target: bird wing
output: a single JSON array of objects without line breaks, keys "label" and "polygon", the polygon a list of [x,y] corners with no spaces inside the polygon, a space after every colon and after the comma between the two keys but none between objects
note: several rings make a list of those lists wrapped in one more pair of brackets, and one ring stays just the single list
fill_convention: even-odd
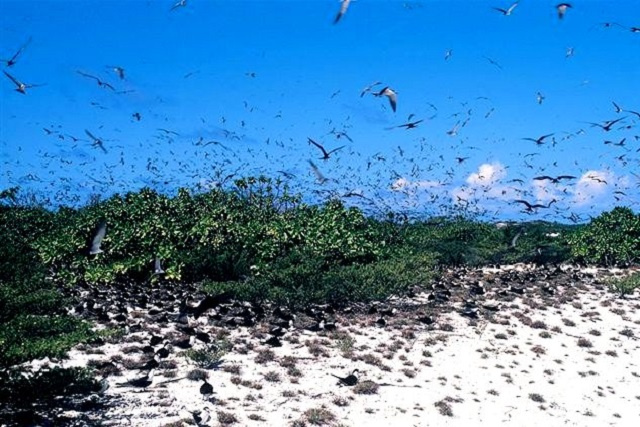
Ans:
[{"label": "bird wing", "polygon": [[527,201],[523,200],[515,200],[514,202],[523,204],[530,208],[533,206]]},{"label": "bird wing", "polygon": [[89,130],[85,129],[85,133],[93,140],[95,141],[99,141],[99,139],[94,136]]},{"label": "bird wing", "polygon": [[350,2],[350,0],[342,0],[340,9],[334,21],[334,24],[338,23],[338,22],[341,18],[346,12],[349,6]]},{"label": "bird wing", "polygon": [[7,72],[3,70],[3,73],[17,86],[19,87],[23,84]]},{"label": "bird wing", "polygon": [[101,80],[92,75],[85,73],[81,71],[77,70],[77,73],[85,77],[95,79],[96,81],[100,81]]},{"label": "bird wing", "polygon": [[394,112],[396,111],[397,103],[397,96],[395,92],[391,90],[388,90],[386,94],[387,98],[388,97],[391,107]]},{"label": "bird wing", "polygon": [[540,177],[535,177],[532,179],[537,180],[553,180],[555,179],[549,176],[538,176]]},{"label": "bird wing", "polygon": [[518,2],[516,2],[512,4],[507,11],[507,14],[511,14],[514,9],[518,6]]},{"label": "bird wing", "polygon": [[310,138],[308,136],[308,141],[309,143],[314,145],[321,150],[323,154],[325,157],[329,155],[323,146],[319,144]]},{"label": "bird wing", "polygon": [[340,150],[344,148],[346,146],[341,146],[339,147],[334,149],[328,152],[327,155],[329,155]]}]

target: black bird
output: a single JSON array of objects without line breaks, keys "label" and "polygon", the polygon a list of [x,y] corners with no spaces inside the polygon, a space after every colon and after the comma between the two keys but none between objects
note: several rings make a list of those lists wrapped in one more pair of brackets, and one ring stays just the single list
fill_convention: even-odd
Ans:
[{"label": "black bird", "polygon": [[346,377],[343,378],[332,374],[331,375],[339,380],[338,384],[342,386],[342,385],[347,386],[353,386],[357,384],[358,383],[358,379],[355,374],[359,372],[359,370],[358,369],[354,369],[352,373]]},{"label": "black bird", "polygon": [[554,135],[554,133],[550,134],[544,135],[536,139],[532,138],[521,138],[524,140],[532,141],[536,143],[536,145],[542,145],[544,144],[544,140],[549,137]]},{"label": "black bird", "polygon": [[527,201],[523,200],[516,200],[513,202],[524,204],[526,207],[525,211],[526,210],[527,212],[531,212],[539,208],[550,208],[551,204],[552,204],[558,201],[555,199],[551,200],[548,205],[538,204],[532,204]]},{"label": "black bird", "polygon": [[201,394],[205,397],[209,396],[209,395],[213,394],[213,386],[205,379],[199,390]]},{"label": "black bird", "polygon": [[569,180],[576,179],[576,176],[562,175],[556,177],[546,176],[547,175],[543,176],[534,177],[533,180],[549,180],[553,183],[560,183],[558,182],[564,179]]},{"label": "black bird", "polygon": [[84,77],[96,80],[98,86],[110,89],[114,91],[115,91],[115,88],[110,84],[104,81],[97,77],[81,71],[77,70],[77,73]]},{"label": "black bird", "polygon": [[98,224],[94,230],[90,239],[88,251],[89,255],[95,255],[103,252],[101,245],[102,241],[106,234],[107,226],[106,220],[102,219]]},{"label": "black bird", "polygon": [[231,295],[229,292],[225,292],[214,296],[207,295],[194,310],[194,318],[197,319],[206,311],[216,307],[223,303],[227,302],[231,299]]},{"label": "black bird", "polygon": [[603,124],[588,122],[586,122],[594,126],[602,128],[604,131],[609,132],[614,124],[626,118],[627,117],[623,117],[618,119],[605,121]]},{"label": "black bird", "polygon": [[319,159],[325,160],[329,159],[331,154],[345,147],[346,146],[341,146],[330,151],[326,151],[326,150],[323,146],[316,142],[312,139],[308,137],[308,144],[312,144],[321,150],[323,155],[324,156]]},{"label": "black bird", "polygon": [[281,347],[282,345],[282,344],[280,340],[277,336],[273,336],[271,337],[265,341],[265,344],[270,346],[273,347]]},{"label": "black bird", "polygon": [[0,61],[4,62],[6,63],[6,67],[11,67],[17,63],[17,60],[24,50],[30,43],[32,39],[31,36],[16,52],[10,59],[0,59]]},{"label": "black bird", "polygon": [[145,388],[152,384],[153,380],[154,369],[151,369],[144,375],[142,377],[130,380],[124,383],[119,383],[118,386],[130,386],[134,387]]},{"label": "black bird", "polygon": [[418,127],[418,124],[422,123],[425,120],[423,119],[415,121],[412,122],[408,122],[397,126],[395,126],[387,129],[402,128],[409,129],[413,129]]}]

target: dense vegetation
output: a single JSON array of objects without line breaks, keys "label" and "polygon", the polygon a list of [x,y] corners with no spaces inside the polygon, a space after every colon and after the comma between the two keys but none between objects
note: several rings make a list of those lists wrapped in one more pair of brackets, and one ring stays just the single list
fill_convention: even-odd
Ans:
[{"label": "dense vegetation", "polygon": [[[36,389],[48,390],[53,394],[79,383],[92,387],[83,371],[51,371],[48,375],[34,374],[26,380],[17,371],[17,365],[36,358],[61,356],[74,344],[95,338],[89,325],[67,314],[65,307],[73,303],[62,298],[59,288],[133,281],[150,284],[161,279],[177,286],[187,281],[200,283],[205,293],[227,291],[244,300],[271,301],[297,308],[310,304],[378,300],[430,282],[441,265],[475,265],[521,262],[548,263],[577,262],[607,265],[625,265],[640,261],[640,217],[627,208],[617,208],[596,218],[587,226],[570,226],[546,222],[508,223],[501,227],[461,215],[412,222],[393,215],[381,219],[367,218],[360,209],[346,207],[337,199],[318,206],[308,206],[279,182],[263,178],[237,180],[232,190],[214,190],[198,195],[182,189],[173,198],[147,189],[95,202],[80,208],[62,208],[54,212],[31,204],[20,203],[16,188],[0,192],[0,365],[0,404],[10,398],[12,390],[20,390],[23,396],[33,396]],[[107,222],[107,232],[102,244],[103,253],[89,256],[87,247],[93,231],[101,219]],[[159,257],[167,274],[153,274],[153,261]],[[63,388],[50,386],[51,378],[64,378]]]}]

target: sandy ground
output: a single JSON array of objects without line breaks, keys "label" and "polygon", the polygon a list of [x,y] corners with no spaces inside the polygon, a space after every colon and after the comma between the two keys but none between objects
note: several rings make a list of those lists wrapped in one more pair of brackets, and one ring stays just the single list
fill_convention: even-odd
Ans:
[{"label": "sandy ground", "polygon": [[[602,286],[586,285],[572,301],[553,304],[526,293],[506,303],[500,302],[494,316],[470,319],[455,311],[438,315],[435,323],[426,326],[404,312],[387,317],[384,327],[376,324],[380,314],[336,315],[336,330],[315,332],[291,328],[282,338],[282,348],[265,345],[267,325],[227,330],[211,326],[210,331],[234,345],[218,368],[206,371],[215,392],[206,398],[199,391],[203,381],[185,378],[197,365],[176,347],[155,373],[152,384],[145,389],[121,385],[129,378],[140,376],[139,371],[122,369],[122,374],[107,377],[109,387],[104,394],[110,402],[105,410],[91,415],[95,421],[114,426],[212,425],[267,426],[311,425],[352,426],[484,426],[506,425],[529,426],[633,426],[640,418],[640,296],[621,299]],[[85,347],[71,351],[65,366],[85,366],[89,360],[105,361],[140,342],[146,342],[151,334],[142,330],[125,337],[128,343],[107,344],[89,350]],[[339,386],[332,374],[345,377],[357,368],[358,386]],[[418,295],[409,302],[419,307],[427,295]],[[208,326],[206,316],[199,319],[200,329]],[[490,277],[498,271],[486,269],[483,275]],[[193,348],[205,348],[199,342]]]}]

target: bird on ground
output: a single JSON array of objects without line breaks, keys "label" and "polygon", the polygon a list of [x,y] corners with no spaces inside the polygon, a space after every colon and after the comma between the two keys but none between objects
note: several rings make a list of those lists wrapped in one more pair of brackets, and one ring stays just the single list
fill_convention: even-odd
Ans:
[{"label": "bird on ground", "polygon": [[517,1],[513,3],[509,8],[505,9],[497,7],[493,7],[493,9],[500,12],[505,16],[510,16],[515,8],[517,7],[519,2]]},{"label": "bird on ground", "polygon": [[354,375],[360,371],[358,369],[354,369],[351,374],[346,377],[340,377],[333,374],[331,374],[331,375],[339,380],[338,384],[342,386],[353,386],[357,384],[358,383],[358,379],[356,375]]},{"label": "bird on ground", "polygon": [[387,86],[377,93],[376,96],[380,97],[381,96],[386,96],[388,99],[391,107],[394,112],[396,111],[397,103],[397,94],[394,90]]},{"label": "bird on ground", "polygon": [[340,0],[341,2],[340,10],[339,11],[335,18],[333,23],[336,24],[339,22],[342,17],[347,11],[350,4],[351,0]]},{"label": "bird on ground", "polygon": [[11,58],[7,59],[0,59],[0,61],[4,62],[6,63],[6,67],[11,67],[17,63],[18,58],[30,43],[32,39],[31,36],[14,54]]},{"label": "bird on ground", "polygon": [[536,143],[536,145],[542,145],[544,144],[544,140],[549,137],[554,135],[554,133],[550,134],[543,135],[535,139],[533,138],[521,138],[524,140],[532,141]]},{"label": "bird on ground", "polygon": [[214,296],[208,295],[201,301],[194,311],[194,318],[197,319],[206,311],[216,307],[223,303],[229,302],[231,298],[231,294],[229,292],[225,292]]},{"label": "bird on ground", "polygon": [[533,180],[539,180],[537,181],[544,180],[549,180],[553,183],[560,183],[558,182],[564,179],[565,180],[569,180],[576,179],[576,177],[574,176],[566,175],[562,175],[555,177],[547,176],[546,175],[542,176],[534,177]]},{"label": "bird on ground", "polygon": [[560,3],[556,5],[556,9],[558,14],[558,19],[563,19],[566,13],[569,8],[572,8],[572,5],[569,3]]},{"label": "bird on ground", "polygon": [[110,89],[114,91],[115,91],[115,88],[110,84],[93,75],[77,70],[77,73],[84,77],[92,79],[96,81],[99,87],[102,87]]},{"label": "bird on ground", "polygon": [[145,388],[152,384],[153,381],[154,369],[150,369],[146,374],[141,377],[133,379],[123,383],[117,384],[120,386],[130,386],[134,387]]},{"label": "bird on ground", "polygon": [[213,394],[213,386],[205,379],[204,378],[204,383],[201,385],[199,390],[200,394],[206,397],[212,394]]},{"label": "bird on ground", "polygon": [[323,146],[316,142],[312,139],[308,137],[308,143],[313,145],[320,149],[321,150],[323,155],[324,156],[319,159],[325,160],[329,160],[331,154],[340,150],[344,148],[346,146],[341,146],[330,151],[326,151],[326,150]]},{"label": "bird on ground", "polygon": [[98,224],[94,230],[91,236],[88,251],[89,255],[95,255],[103,252],[101,245],[104,238],[106,234],[107,226],[106,220],[102,219]]},{"label": "bird on ground", "polygon": [[44,84],[26,84],[20,81],[7,72],[3,70],[3,72],[16,86],[15,92],[16,91],[22,94],[26,94],[26,89],[44,86]]}]

